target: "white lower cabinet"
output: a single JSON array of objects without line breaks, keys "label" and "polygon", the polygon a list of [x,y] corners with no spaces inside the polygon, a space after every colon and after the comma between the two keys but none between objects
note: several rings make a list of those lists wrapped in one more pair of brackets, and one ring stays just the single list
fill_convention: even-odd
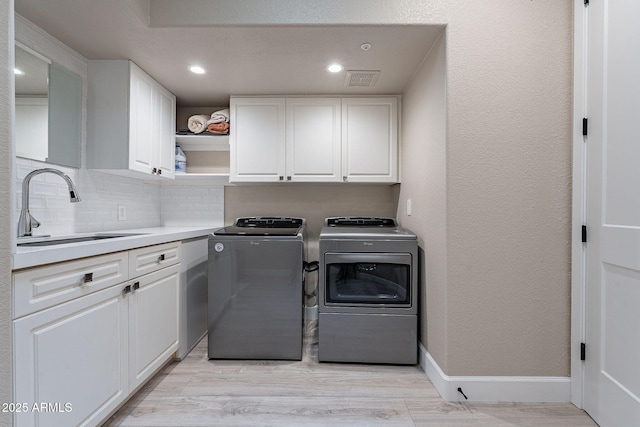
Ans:
[{"label": "white lower cabinet", "polygon": [[[167,255],[158,260],[156,270],[143,275],[125,275],[123,282],[79,297],[72,293],[67,301],[13,320],[15,376],[14,408],[14,424],[18,426],[95,426],[102,422],[178,350],[180,258]],[[91,270],[91,263],[100,266],[113,259],[112,254],[14,273],[14,288],[18,295],[33,284],[21,278],[21,274],[32,271],[37,278],[46,272],[59,270],[62,266],[71,267],[81,264]],[[153,253],[160,248],[165,254],[179,254],[180,242],[129,250],[129,258],[138,258],[146,253]]]},{"label": "white lower cabinet", "polygon": [[15,404],[20,405],[22,409],[15,411],[15,426],[58,426],[97,425],[128,396],[127,360],[129,341],[127,324],[128,302],[122,291],[124,286],[115,286],[14,321]]},{"label": "white lower cabinet", "polygon": [[131,389],[135,389],[153,374],[179,347],[178,334],[179,263],[172,266],[141,277],[130,282],[131,290],[129,297],[129,384]]}]

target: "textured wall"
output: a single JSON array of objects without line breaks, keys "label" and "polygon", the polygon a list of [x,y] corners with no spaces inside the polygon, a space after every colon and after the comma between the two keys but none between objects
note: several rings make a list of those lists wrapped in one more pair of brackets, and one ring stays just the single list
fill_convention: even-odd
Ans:
[{"label": "textured wall", "polygon": [[[12,298],[11,279],[12,249],[14,241],[11,237],[13,228],[11,215],[13,152],[12,118],[13,112],[13,66],[1,66],[0,71],[0,201],[0,237],[0,305],[0,403],[12,402],[13,353],[12,349],[11,318],[11,304]],[[13,0],[0,2],[0,59],[0,64],[13,64]],[[12,417],[10,413],[0,412],[0,426],[7,426],[12,425]]]},{"label": "textured wall", "polygon": [[[423,251],[420,291],[421,301],[421,318],[420,340],[446,372],[447,309],[446,298],[447,268],[447,213],[446,124],[446,29],[441,35],[428,54],[403,94],[402,113],[402,148],[401,152],[402,180],[397,215],[398,221],[419,235],[419,244]],[[407,199],[412,201],[412,216],[407,216]]]},{"label": "textured wall", "polygon": [[334,24],[410,24],[443,23],[446,2],[442,0],[329,0],[264,0],[257,2],[253,0],[219,0],[215,1],[205,0],[154,0],[150,6],[150,26],[189,26],[214,25],[290,25],[309,24],[313,25]]},{"label": "textured wall", "polygon": [[446,374],[451,375],[517,375],[568,376],[570,360],[570,235],[572,95],[572,45],[573,1],[519,1],[493,0],[489,1],[451,1],[448,9],[447,50],[448,83],[447,192],[448,267],[447,288],[447,347]]}]

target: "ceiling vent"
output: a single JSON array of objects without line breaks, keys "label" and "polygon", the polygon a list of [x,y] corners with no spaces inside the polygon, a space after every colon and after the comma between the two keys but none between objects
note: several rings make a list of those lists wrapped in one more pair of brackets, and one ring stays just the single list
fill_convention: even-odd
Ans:
[{"label": "ceiling vent", "polygon": [[359,71],[349,70],[346,72],[346,76],[344,85],[348,87],[373,87],[377,81],[380,71]]}]

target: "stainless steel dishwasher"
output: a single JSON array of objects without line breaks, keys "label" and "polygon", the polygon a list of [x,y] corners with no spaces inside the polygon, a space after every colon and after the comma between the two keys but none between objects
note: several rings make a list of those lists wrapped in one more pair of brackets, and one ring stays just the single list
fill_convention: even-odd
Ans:
[{"label": "stainless steel dishwasher", "polygon": [[249,217],[237,219],[233,225],[217,230],[209,236],[208,357],[212,359],[269,359],[302,360],[303,306],[303,277],[305,220],[301,218],[273,217]]}]

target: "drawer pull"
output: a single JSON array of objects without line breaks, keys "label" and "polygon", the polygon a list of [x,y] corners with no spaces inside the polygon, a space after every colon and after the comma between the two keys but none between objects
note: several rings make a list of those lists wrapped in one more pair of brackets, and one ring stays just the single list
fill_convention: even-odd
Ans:
[{"label": "drawer pull", "polygon": [[122,290],[123,295],[127,295],[126,294],[131,292],[132,290],[130,285],[128,285],[124,287],[123,292]]},{"label": "drawer pull", "polygon": [[134,291],[139,289],[140,288],[140,284],[139,282],[135,282],[133,285],[133,286],[132,290]]},{"label": "drawer pull", "polygon": [[93,273],[91,272],[89,273],[84,274],[83,279],[83,283],[88,283],[93,281]]},{"label": "drawer pull", "polygon": [[158,258],[158,263],[159,263],[165,260],[166,256],[165,258],[165,254],[161,254]]}]

